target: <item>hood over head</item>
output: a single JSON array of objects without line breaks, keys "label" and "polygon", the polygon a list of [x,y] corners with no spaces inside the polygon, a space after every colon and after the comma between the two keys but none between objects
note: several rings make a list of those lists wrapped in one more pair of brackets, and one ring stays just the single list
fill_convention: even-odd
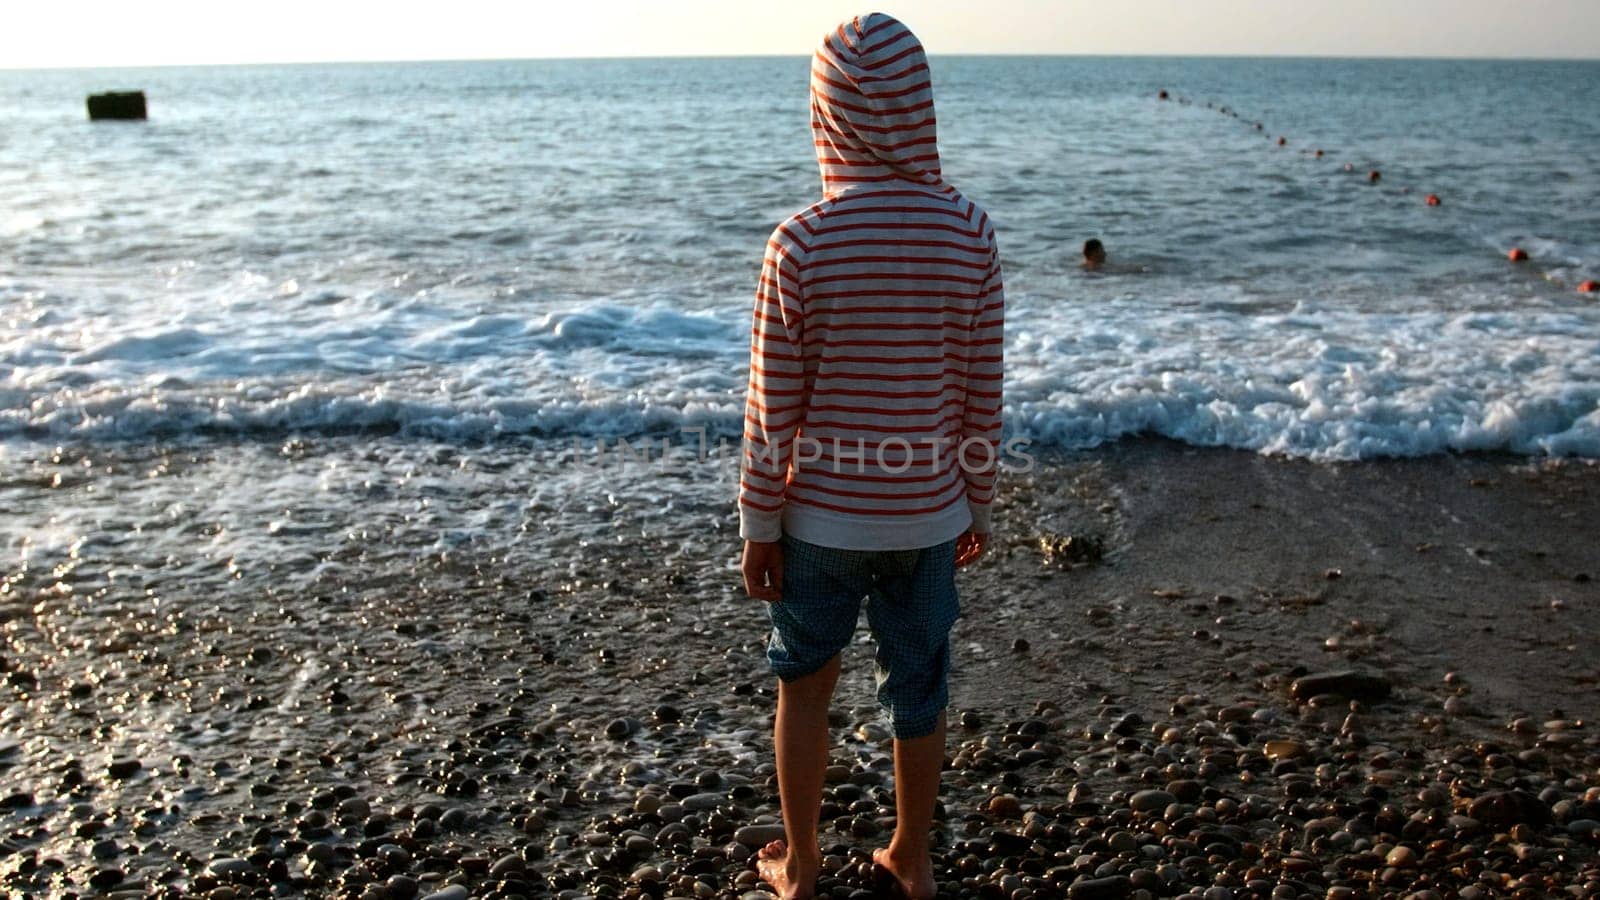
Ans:
[{"label": "hood over head", "polygon": [[874,13],[844,22],[825,36],[814,58],[810,83],[813,136],[826,196],[833,197],[852,185],[906,180],[932,186],[942,186],[930,73],[922,44],[908,28],[892,16]]}]

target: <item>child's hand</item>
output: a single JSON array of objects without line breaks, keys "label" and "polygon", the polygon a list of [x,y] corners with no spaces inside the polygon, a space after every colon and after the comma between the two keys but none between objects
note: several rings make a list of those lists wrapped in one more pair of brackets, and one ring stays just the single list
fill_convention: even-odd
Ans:
[{"label": "child's hand", "polygon": [[964,567],[978,560],[985,550],[989,535],[985,533],[966,531],[957,540],[955,566]]},{"label": "child's hand", "polygon": [[783,556],[781,542],[759,542],[747,540],[744,545],[741,567],[745,588],[751,598],[771,602],[781,600]]}]

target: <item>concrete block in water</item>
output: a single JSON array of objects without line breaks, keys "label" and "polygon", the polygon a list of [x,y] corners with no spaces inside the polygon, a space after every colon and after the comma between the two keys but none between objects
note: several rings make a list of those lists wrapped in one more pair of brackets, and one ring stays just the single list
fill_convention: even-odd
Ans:
[{"label": "concrete block in water", "polygon": [[88,114],[91,121],[102,120],[147,120],[146,98],[142,91],[128,91],[126,92],[112,92],[90,95],[87,99]]}]

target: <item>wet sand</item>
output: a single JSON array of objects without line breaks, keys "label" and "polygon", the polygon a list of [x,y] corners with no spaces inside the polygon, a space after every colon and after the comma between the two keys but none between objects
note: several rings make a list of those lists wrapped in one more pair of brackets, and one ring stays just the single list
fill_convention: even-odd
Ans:
[{"label": "wet sand", "polygon": [[[1459,673],[1483,703],[1498,709],[1594,711],[1600,652],[1583,639],[1600,625],[1600,467],[1585,463],[1463,457],[1325,465],[1154,442],[1126,444],[1011,485],[998,559],[972,579],[966,635],[984,634],[988,656],[1005,659],[1006,630],[979,624],[1014,609],[1020,634],[1043,626],[1064,642],[1081,641],[1076,653],[1052,652],[1068,673],[1128,692],[1155,691],[1139,699],[1155,705],[1172,684],[1223,686],[1229,672],[1247,679],[1252,665],[1276,671],[1359,662],[1377,667],[1436,694],[1447,671]],[[1108,563],[1059,574],[1040,572],[1039,530],[1104,537]],[[991,703],[1008,694],[1026,671],[1009,658],[990,692],[977,680],[970,702]]]},{"label": "wet sand", "polygon": [[[737,590],[731,472],[717,461],[580,470],[557,444],[464,448],[333,438],[271,446],[217,443],[84,454],[8,448],[0,467],[5,536],[0,882],[13,892],[401,897],[462,889],[458,896],[732,896],[757,890],[749,855],[776,816],[768,737],[773,686],[763,667],[763,613]],[[1006,482],[992,555],[965,576],[937,865],[949,896],[1445,896],[1533,896],[1600,890],[1600,736],[1594,730],[1600,578],[1600,465],[1471,457],[1329,466],[1140,440],[1048,461]],[[865,854],[892,830],[886,733],[871,699],[870,650],[862,633],[842,677],[825,838],[830,896],[875,896]],[[1295,678],[1328,669],[1357,669],[1371,678],[1292,696]],[[1100,558],[1075,564],[1042,548],[1068,534]]]}]

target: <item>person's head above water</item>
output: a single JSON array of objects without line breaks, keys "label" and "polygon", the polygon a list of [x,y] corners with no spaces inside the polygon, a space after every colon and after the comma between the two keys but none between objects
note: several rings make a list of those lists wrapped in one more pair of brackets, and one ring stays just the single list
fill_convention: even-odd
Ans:
[{"label": "person's head above water", "polygon": [[847,20],[826,35],[813,59],[811,85],[812,130],[826,196],[834,196],[852,186],[901,180],[942,187],[930,71],[921,42],[903,23],[885,14],[875,13]]},{"label": "person's head above water", "polygon": [[1083,267],[1091,269],[1099,268],[1106,262],[1106,253],[1103,243],[1098,239],[1091,238],[1083,244]]}]

